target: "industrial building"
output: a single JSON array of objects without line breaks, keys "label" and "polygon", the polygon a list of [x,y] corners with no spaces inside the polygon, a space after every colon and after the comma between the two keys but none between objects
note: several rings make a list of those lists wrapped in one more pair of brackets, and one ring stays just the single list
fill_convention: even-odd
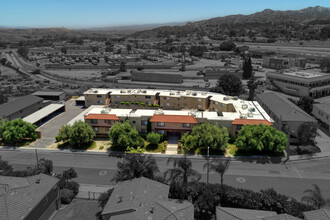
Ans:
[{"label": "industrial building", "polygon": [[266,80],[267,84],[284,93],[287,94],[300,97],[307,96],[314,97],[312,98],[317,98],[330,95],[330,74],[296,71],[298,72],[285,72],[281,73],[275,72],[270,72],[266,73]]}]

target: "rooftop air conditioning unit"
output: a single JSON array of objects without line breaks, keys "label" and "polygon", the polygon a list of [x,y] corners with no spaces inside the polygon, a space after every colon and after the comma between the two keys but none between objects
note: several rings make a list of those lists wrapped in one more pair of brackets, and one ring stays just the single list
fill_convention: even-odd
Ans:
[{"label": "rooftop air conditioning unit", "polygon": [[147,91],[145,90],[143,90],[142,93],[147,93]]},{"label": "rooftop air conditioning unit", "polygon": [[172,92],[170,92],[170,95],[174,95],[174,93]]},{"label": "rooftop air conditioning unit", "polygon": [[195,92],[191,94],[194,96],[197,96],[197,93]]},{"label": "rooftop air conditioning unit", "polygon": [[242,104],[242,109],[247,109],[248,108],[247,104]]},{"label": "rooftop air conditioning unit", "polygon": [[238,97],[236,96],[233,97],[234,100],[238,100]]},{"label": "rooftop air conditioning unit", "polygon": [[93,93],[98,93],[98,90],[94,90]]},{"label": "rooftop air conditioning unit", "polygon": [[253,118],[253,113],[251,112],[249,112],[248,115],[249,118]]},{"label": "rooftop air conditioning unit", "polygon": [[250,112],[255,112],[255,108],[250,108]]},{"label": "rooftop air conditioning unit", "polygon": [[240,119],[247,119],[247,115],[245,115],[241,114],[240,117]]},{"label": "rooftop air conditioning unit", "polygon": [[228,100],[228,97],[223,97],[223,100],[226,101]]}]

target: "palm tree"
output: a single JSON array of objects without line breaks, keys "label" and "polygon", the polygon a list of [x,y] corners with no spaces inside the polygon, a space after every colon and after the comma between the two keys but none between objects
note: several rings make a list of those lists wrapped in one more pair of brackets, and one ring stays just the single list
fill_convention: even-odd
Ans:
[{"label": "palm tree", "polygon": [[313,184],[313,189],[309,189],[304,191],[305,196],[302,197],[301,201],[307,203],[307,204],[312,206],[316,209],[319,209],[325,206],[329,201],[328,201],[324,198],[320,189],[318,185],[317,184]]},{"label": "palm tree", "polygon": [[[209,170],[213,170],[214,171],[220,175],[220,182],[222,187],[223,185],[223,177],[226,171],[228,170],[231,160],[230,158],[217,158],[213,160],[212,160],[210,164],[209,165]],[[204,169],[206,168],[207,170],[208,163],[204,164]]]},{"label": "palm tree", "polygon": [[188,182],[196,182],[200,180],[201,176],[201,174],[197,171],[193,169],[192,170],[192,166],[191,159],[190,161],[186,156],[179,158],[169,158],[167,162],[167,164],[168,164],[173,161],[173,168],[168,170],[163,174],[165,178],[169,175],[167,183],[181,185],[183,189],[183,198],[187,198],[187,192]]},{"label": "palm tree", "polygon": [[116,182],[122,182],[120,181],[130,180],[135,178],[144,177],[151,179],[154,179],[157,172],[159,172],[159,169],[155,159],[150,155],[138,154],[128,153],[130,154],[125,154],[125,155],[122,162],[118,162],[117,164],[117,168],[118,168],[117,172],[112,180]]}]

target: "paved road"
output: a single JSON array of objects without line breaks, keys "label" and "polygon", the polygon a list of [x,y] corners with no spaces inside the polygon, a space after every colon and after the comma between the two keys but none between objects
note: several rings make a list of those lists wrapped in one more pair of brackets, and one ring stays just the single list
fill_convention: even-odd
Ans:
[{"label": "paved road", "polygon": [[[255,190],[273,188],[279,192],[293,197],[299,199],[303,196],[303,191],[313,186],[310,186],[314,183],[318,184],[326,197],[330,197],[330,173],[329,169],[330,163],[330,159],[322,159],[318,160],[292,162],[285,164],[260,164],[253,162],[249,162],[233,161],[225,176],[225,183],[236,187],[240,187]],[[77,182],[89,184],[110,185],[115,184],[110,181],[116,172],[116,165],[120,158],[112,157],[102,154],[94,154],[63,152],[51,152],[39,149],[38,154],[39,158],[44,158],[51,159],[54,164],[54,172],[60,172],[69,167],[74,167],[78,174]],[[8,160],[16,169],[23,169],[27,166],[32,166],[36,163],[35,152],[30,150],[12,151],[5,151],[1,150],[0,154],[4,160]],[[206,181],[206,170],[202,169],[206,161],[202,158],[197,159],[192,159],[194,169],[198,170],[203,176],[202,181]],[[167,163],[167,157],[155,157],[162,175],[167,169],[173,166]],[[219,175],[210,171],[210,183],[219,182]]]},{"label": "paved road", "polygon": [[74,100],[70,100],[65,103],[65,105],[66,111],[58,115],[38,128],[38,130],[42,132],[41,133],[42,137],[35,142],[31,147],[45,148],[46,147],[54,143],[55,143],[55,138],[59,131],[59,129],[70,121],[84,110],[81,106],[76,106]]}]

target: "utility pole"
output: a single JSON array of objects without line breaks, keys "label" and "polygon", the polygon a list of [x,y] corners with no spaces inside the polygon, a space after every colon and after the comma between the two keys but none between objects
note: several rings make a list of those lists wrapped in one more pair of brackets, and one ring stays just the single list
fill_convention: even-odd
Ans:
[{"label": "utility pole", "polygon": [[209,184],[209,148],[208,146],[207,155],[208,155],[207,158],[207,184]]},{"label": "utility pole", "polygon": [[38,160],[39,162],[38,157],[37,149],[35,149],[36,158],[37,164],[38,166]]}]

